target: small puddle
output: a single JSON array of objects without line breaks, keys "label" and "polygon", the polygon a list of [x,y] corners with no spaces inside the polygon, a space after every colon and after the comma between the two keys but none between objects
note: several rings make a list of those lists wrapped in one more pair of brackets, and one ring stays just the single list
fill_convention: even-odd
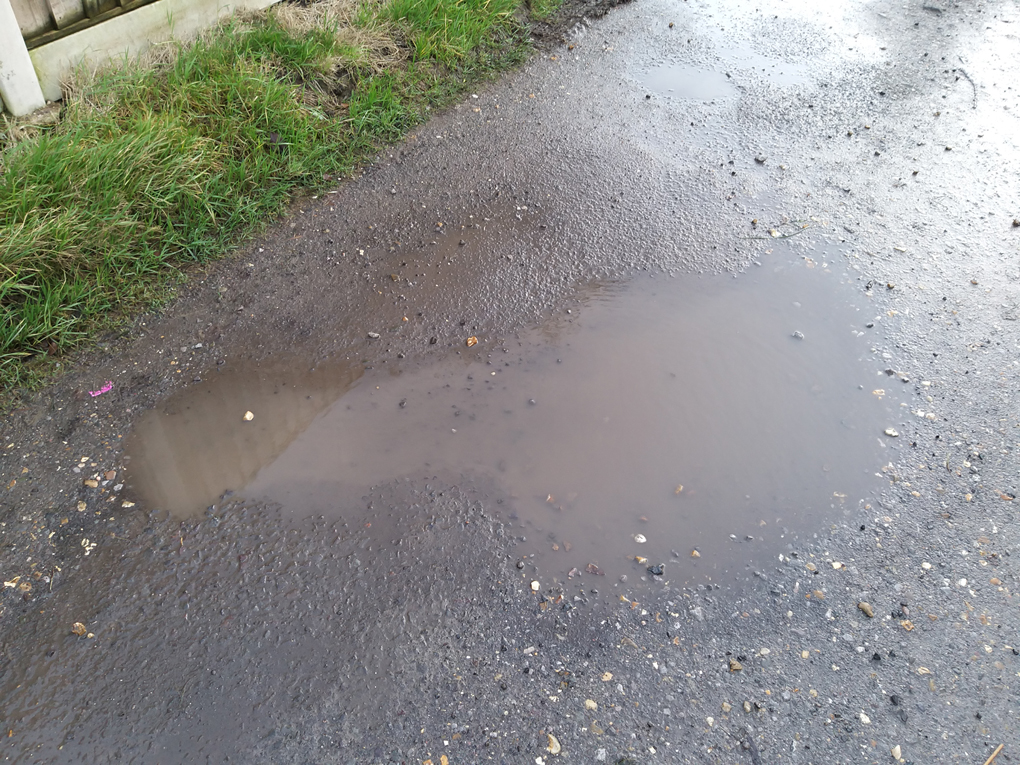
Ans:
[{"label": "small puddle", "polygon": [[810,71],[806,64],[789,62],[760,54],[745,46],[741,47],[722,47],[716,51],[722,62],[715,68],[711,69],[678,63],[659,64],[640,71],[634,77],[649,91],[663,96],[702,101],[722,100],[739,94],[738,83],[745,84],[748,79],[763,80],[780,87],[788,87],[809,83]]},{"label": "small puddle", "polygon": [[695,100],[708,101],[727,98],[737,95],[737,88],[722,72],[678,64],[664,64],[650,69],[638,75],[638,79],[646,89],[657,94]]},{"label": "small puddle", "polygon": [[359,372],[344,367],[300,373],[275,370],[223,373],[143,417],[129,443],[129,484],[153,504],[181,515],[201,511],[227,489],[280,505],[286,515],[372,520],[373,487],[399,478],[499,485],[491,508],[513,523],[544,574],[562,576],[595,565],[613,582],[650,576],[635,555],[664,566],[669,579],[711,578],[779,548],[779,540],[854,506],[874,485],[884,408],[871,394],[865,344],[851,332],[871,318],[843,300],[851,289],[811,260],[756,269],[740,277],[643,278],[626,285],[595,288],[568,313],[516,338],[480,345],[426,366]]},{"label": "small puddle", "polygon": [[761,54],[746,46],[739,47],[724,47],[717,49],[718,55],[723,59],[728,70],[735,73],[748,74],[764,79],[776,86],[787,87],[808,83],[810,79],[810,69],[807,64],[791,62]]}]

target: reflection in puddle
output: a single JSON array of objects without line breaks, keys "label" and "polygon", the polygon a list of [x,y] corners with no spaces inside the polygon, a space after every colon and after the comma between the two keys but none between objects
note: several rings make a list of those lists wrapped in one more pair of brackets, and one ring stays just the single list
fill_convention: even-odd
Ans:
[{"label": "reflection in puddle", "polygon": [[[498,344],[481,343],[457,357],[397,374],[370,369],[355,383],[353,374],[323,373],[316,384],[283,376],[276,385],[261,377],[222,378],[171,405],[179,414],[142,423],[133,442],[132,483],[154,498],[199,476],[193,510],[215,501],[210,489],[243,488],[248,497],[276,502],[290,515],[370,516],[371,487],[395,479],[462,481],[495,479],[509,499],[496,509],[522,527],[525,551],[539,554],[560,574],[595,563],[608,575],[647,575],[634,556],[665,564],[670,577],[711,572],[754,558],[763,538],[778,539],[783,530],[866,495],[875,465],[881,406],[861,384],[867,367],[856,358],[865,349],[850,330],[867,319],[838,300],[840,285],[832,274],[798,265],[777,269],[757,269],[741,278],[649,279],[590,295],[582,308],[538,330]],[[245,408],[257,414],[252,424],[240,420]]]},{"label": "reflection in puddle", "polygon": [[[361,374],[361,366],[322,369],[312,372],[298,368],[286,373],[274,368],[273,373],[257,370],[214,372],[205,382],[197,384],[146,414],[136,423],[125,447],[130,459],[129,480],[132,488],[152,507],[183,517],[199,513],[228,491],[236,491],[249,483],[260,469],[281,454],[297,435],[307,428],[315,416],[344,393]],[[249,422],[244,418],[247,411],[258,412]]]}]

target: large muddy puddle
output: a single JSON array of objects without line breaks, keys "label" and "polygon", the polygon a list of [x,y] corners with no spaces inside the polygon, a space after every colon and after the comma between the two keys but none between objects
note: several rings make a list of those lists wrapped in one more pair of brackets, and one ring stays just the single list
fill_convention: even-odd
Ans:
[{"label": "large muddy puddle", "polygon": [[594,286],[542,327],[508,338],[481,338],[431,363],[339,361],[312,368],[298,360],[215,373],[142,418],[129,442],[129,485],[151,505],[182,516],[200,513],[226,490],[279,506],[286,517],[324,516],[369,524],[376,509],[373,488],[397,479],[495,486],[490,509],[512,524],[529,558],[526,569],[559,578],[603,572],[602,583],[661,579],[646,570],[663,564],[665,581],[713,578],[783,549],[789,534],[816,529],[864,499],[874,486],[885,413],[866,357],[867,298],[847,285],[818,257],[767,262],[740,276],[642,276],[627,284]]}]

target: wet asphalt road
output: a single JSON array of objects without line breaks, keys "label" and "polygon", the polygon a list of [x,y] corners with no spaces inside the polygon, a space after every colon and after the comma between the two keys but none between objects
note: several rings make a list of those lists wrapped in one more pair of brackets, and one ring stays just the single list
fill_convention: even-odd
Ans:
[{"label": "wet asphalt road", "polygon": [[[574,28],[526,66],[428,123],[336,194],[297,203],[291,217],[238,257],[193,277],[166,314],[145,317],[3,423],[3,596],[0,704],[4,757],[13,762],[544,762],[729,763],[984,762],[1002,744],[997,764],[1020,757],[1020,664],[1014,551],[1020,417],[1016,403],[1020,298],[1019,80],[1020,12],[1015,3],[949,4],[670,3],[646,0]],[[657,578],[635,563],[627,583],[537,555],[536,537],[505,511],[507,487],[486,473],[393,476],[318,515],[228,497],[197,517],[164,519],[136,487],[123,443],[140,416],[214,376],[291,367],[344,370],[340,388],[361,375],[408,374],[461,362],[473,335],[486,355],[520,336],[592,315],[584,297],[594,284],[730,278],[759,301],[770,283],[752,272],[796,267],[831,273],[832,306],[857,312],[843,324],[861,397],[878,402],[868,440],[874,483],[817,505],[787,526],[772,519],[786,509],[761,506],[764,532],[741,516],[714,534],[711,576],[672,576],[691,561],[685,546]],[[793,326],[808,344],[828,325]],[[108,379],[115,389],[99,398],[86,395]]]}]

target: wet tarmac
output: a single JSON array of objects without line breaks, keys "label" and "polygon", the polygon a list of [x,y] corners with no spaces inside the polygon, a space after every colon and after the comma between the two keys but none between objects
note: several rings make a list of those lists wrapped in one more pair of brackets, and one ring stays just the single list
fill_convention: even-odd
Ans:
[{"label": "wet tarmac", "polygon": [[830,263],[841,258],[837,252],[789,260],[771,257],[742,277],[648,277],[629,284],[593,286],[557,319],[510,339],[481,339],[438,362],[364,371],[356,360],[309,369],[309,361],[291,357],[259,368],[218,371],[142,417],[127,444],[129,486],[151,506],[186,518],[220,502],[224,491],[278,507],[287,518],[323,517],[371,524],[374,488],[400,478],[470,485],[477,478],[501,487],[498,514],[528,540],[521,549],[549,574],[571,577],[593,565],[618,586],[620,576],[648,578],[647,567],[663,564],[669,581],[703,580],[760,560],[794,527],[817,527],[872,491],[886,411],[865,361],[864,324],[871,320],[866,300],[856,296]]},{"label": "wet tarmac", "polygon": [[577,762],[873,762],[901,750],[903,761],[983,762],[1005,742],[997,763],[1015,757],[1018,654],[1015,568],[1017,248],[1017,10],[1014,3],[963,4],[673,3],[645,0],[563,32],[567,42],[428,123],[359,178],[319,200],[300,200],[291,216],[238,258],[196,276],[165,315],[143,317],[114,352],[92,355],[4,426],[2,716],[4,758],[19,762],[153,762],[408,763],[552,762],[550,732]]}]

